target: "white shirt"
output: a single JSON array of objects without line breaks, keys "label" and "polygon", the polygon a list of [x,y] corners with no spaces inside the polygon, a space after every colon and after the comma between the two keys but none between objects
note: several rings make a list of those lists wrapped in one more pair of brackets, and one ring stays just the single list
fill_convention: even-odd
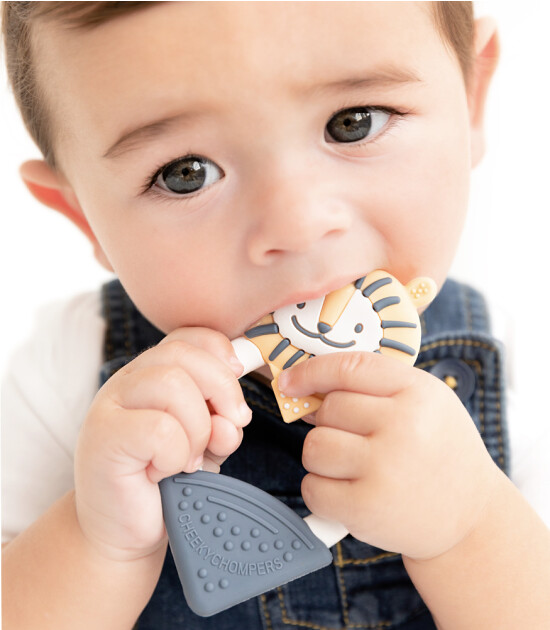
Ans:
[{"label": "white shirt", "polygon": [[[6,373],[2,389],[2,476],[3,542],[9,541],[35,521],[51,504],[73,487],[73,462],[78,433],[97,390],[102,357],[105,322],[101,315],[100,292],[92,292],[46,307],[39,311],[34,333],[13,357]],[[522,417],[522,406],[509,394],[507,414],[512,456],[512,480],[546,523],[550,527],[550,468],[548,456],[550,452],[550,428],[531,420],[532,414],[525,412]]]}]

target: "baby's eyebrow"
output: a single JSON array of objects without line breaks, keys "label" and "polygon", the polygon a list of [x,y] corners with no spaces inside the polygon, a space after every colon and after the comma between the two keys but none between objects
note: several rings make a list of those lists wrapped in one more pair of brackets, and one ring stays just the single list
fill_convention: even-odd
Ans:
[{"label": "baby's eyebrow", "polygon": [[200,118],[204,117],[205,111],[189,111],[172,116],[165,117],[145,123],[139,125],[123,133],[105,152],[101,157],[109,159],[115,159],[132,150],[141,147],[143,143],[156,138],[159,136],[170,132],[170,130],[185,123],[188,124]]},{"label": "baby's eyebrow", "polygon": [[398,87],[415,83],[423,83],[423,81],[412,69],[394,66],[387,66],[382,68],[372,70],[364,73],[352,75],[348,77],[331,81],[313,84],[306,89],[306,91],[311,90],[339,91],[347,89],[374,89]]}]

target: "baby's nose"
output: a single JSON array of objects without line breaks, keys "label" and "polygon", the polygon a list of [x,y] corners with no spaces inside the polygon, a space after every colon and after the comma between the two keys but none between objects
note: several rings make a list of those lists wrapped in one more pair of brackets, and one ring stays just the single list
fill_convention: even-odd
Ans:
[{"label": "baby's nose", "polygon": [[317,327],[318,331],[322,334],[326,334],[332,330],[332,326],[329,325],[323,322],[318,322]]}]

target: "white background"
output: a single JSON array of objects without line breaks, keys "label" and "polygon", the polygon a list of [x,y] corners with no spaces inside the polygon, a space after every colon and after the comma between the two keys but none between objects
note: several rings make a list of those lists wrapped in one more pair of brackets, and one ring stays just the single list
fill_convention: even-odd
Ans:
[{"label": "white background", "polygon": [[[515,385],[524,400],[530,400],[541,419],[547,415],[545,394],[549,387],[550,325],[549,275],[550,187],[549,41],[550,3],[532,0],[527,2],[480,2],[475,5],[477,15],[493,15],[499,26],[502,50],[501,59],[489,99],[487,117],[488,152],[483,162],[473,174],[470,212],[459,255],[453,269],[453,275],[482,289],[504,310],[508,318],[508,361]],[[25,189],[18,177],[18,165],[26,159],[40,155],[27,136],[13,102],[2,67],[0,86],[0,183],[2,279],[2,342],[0,350],[0,370],[4,369],[7,357],[31,330],[35,310],[39,305],[96,287],[109,277],[94,260],[90,246],[83,236],[62,217],[38,204]]]}]

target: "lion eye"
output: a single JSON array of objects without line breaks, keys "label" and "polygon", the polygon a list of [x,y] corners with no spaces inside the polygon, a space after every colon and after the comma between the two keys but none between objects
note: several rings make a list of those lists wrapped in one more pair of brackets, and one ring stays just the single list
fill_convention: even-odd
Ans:
[{"label": "lion eye", "polygon": [[363,325],[360,323],[358,323],[355,327],[355,332],[358,333],[362,332],[363,328]]}]

